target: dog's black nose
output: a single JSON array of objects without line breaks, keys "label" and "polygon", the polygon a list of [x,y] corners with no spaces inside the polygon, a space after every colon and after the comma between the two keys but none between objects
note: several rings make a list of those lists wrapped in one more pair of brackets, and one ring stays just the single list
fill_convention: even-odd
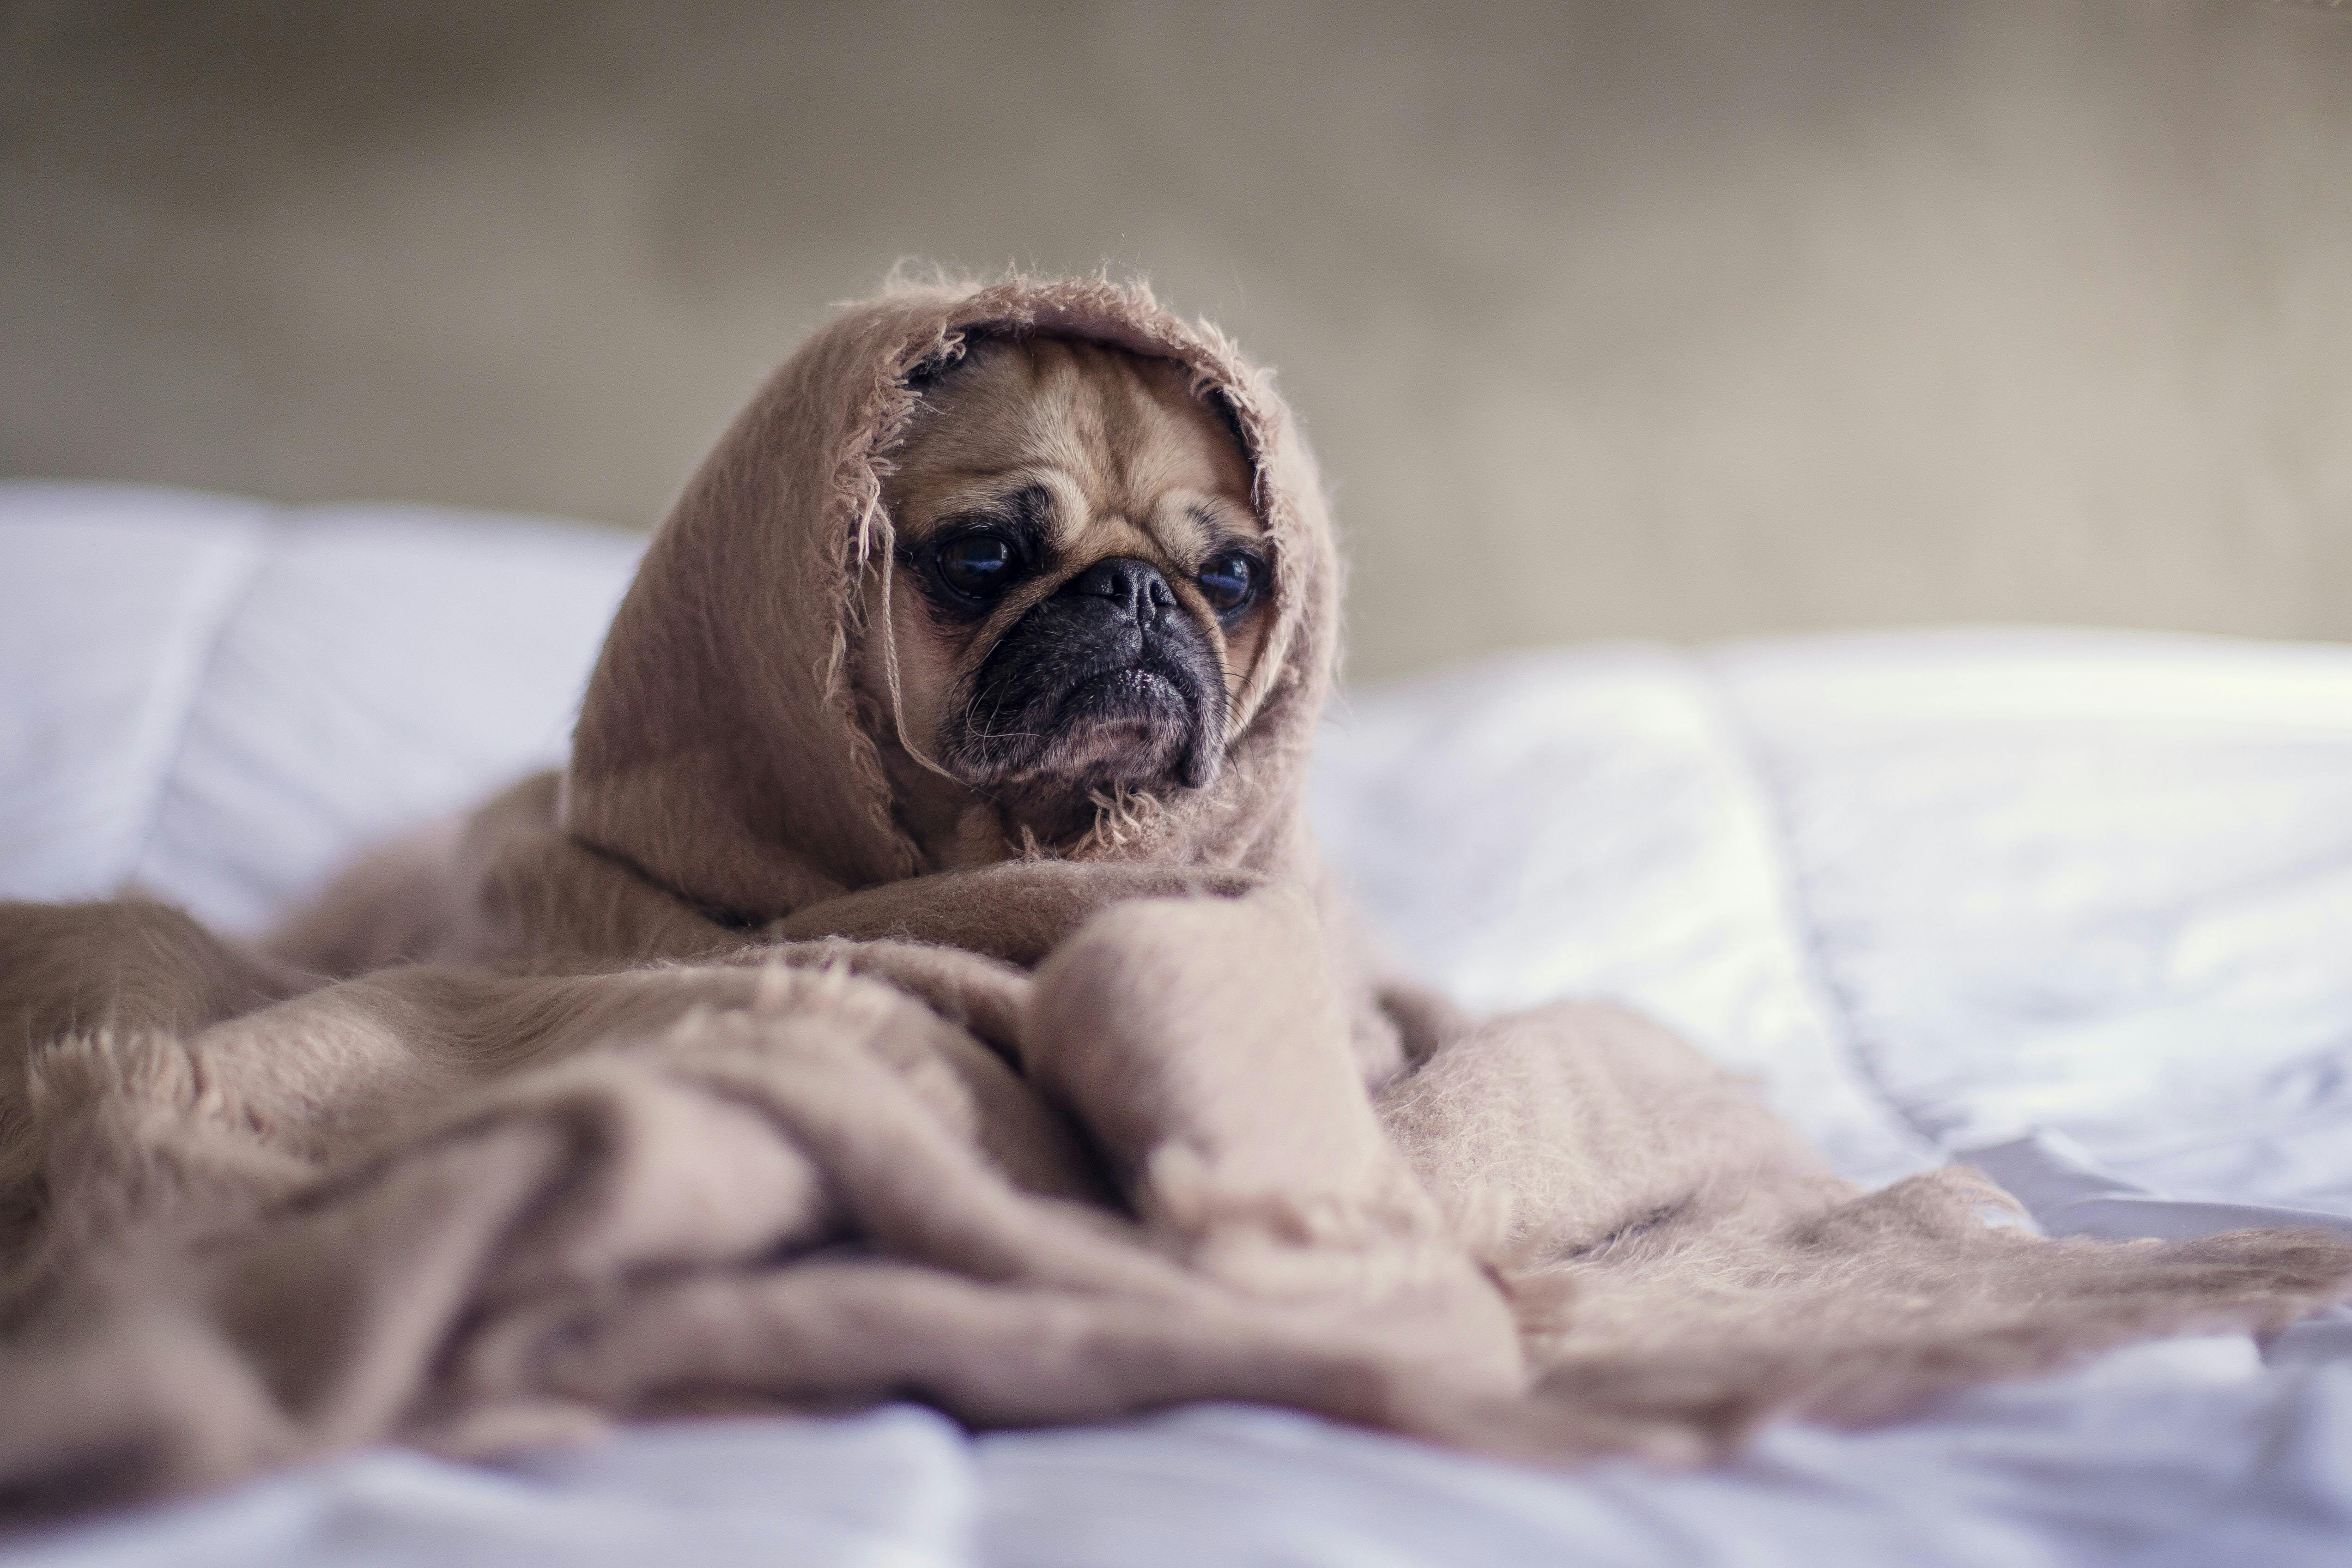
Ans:
[{"label": "dog's black nose", "polygon": [[1177,601],[1171,587],[1157,568],[1140,559],[1118,557],[1099,560],[1070,580],[1058,592],[1076,597],[1098,597],[1108,599],[1141,625],[1154,625],[1175,608]]}]

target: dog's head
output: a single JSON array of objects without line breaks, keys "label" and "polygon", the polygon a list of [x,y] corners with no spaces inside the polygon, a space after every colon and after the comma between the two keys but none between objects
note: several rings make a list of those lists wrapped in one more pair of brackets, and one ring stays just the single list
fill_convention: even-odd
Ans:
[{"label": "dog's head", "polygon": [[1031,853],[1311,872],[1305,761],[1334,676],[1339,568],[1313,458],[1272,383],[1221,335],[1170,315],[1140,287],[1089,278],[901,285],[829,320],[764,383],[688,482],[656,537],[614,622],[584,700],[559,810],[565,833],[708,908],[761,921],[849,890]]},{"label": "dog's head", "polygon": [[[895,669],[861,672],[867,688],[890,684],[901,743],[964,786],[1016,804],[1077,800],[1110,786],[1199,788],[1213,779],[1222,760],[1229,707],[1250,671],[1268,620],[1271,558],[1251,497],[1253,473],[1229,417],[1195,392],[1182,367],[1097,344],[1048,338],[985,338],[921,387],[921,403],[890,459],[882,494],[896,536],[888,617]],[[868,617],[887,612],[868,591]]]}]

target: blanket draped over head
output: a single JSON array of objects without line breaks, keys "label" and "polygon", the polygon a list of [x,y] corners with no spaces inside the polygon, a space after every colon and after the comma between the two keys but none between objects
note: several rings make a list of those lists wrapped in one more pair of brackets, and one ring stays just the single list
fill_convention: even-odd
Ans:
[{"label": "blanket draped over head", "polygon": [[[39,1511],[185,1489],[379,1438],[486,1455],[641,1416],[742,1409],[833,1410],[914,1397],[979,1427],[1105,1418],[1204,1397],[1268,1401],[1447,1443],[1540,1458],[1617,1451],[1704,1458],[1770,1413],[1868,1421],[1966,1382],[2038,1370],[2132,1338],[2199,1327],[2273,1328],[2352,1289],[2352,1246],[2309,1233],[2243,1232],[2178,1245],[2050,1239],[1987,1221],[2014,1208],[1982,1178],[1950,1168],[1864,1195],[1839,1180],[1751,1092],[1658,1028],[1616,1009],[1566,1004],[1482,1022],[1375,977],[1319,867],[1303,812],[1308,741],[1334,677],[1339,565],[1312,460],[1265,375],[1130,285],[1023,281],[904,287],[841,313],[773,377],[719,443],[656,536],[593,675],[568,772],[519,785],[455,833],[363,865],[267,955],[230,946],[152,903],[9,909],[0,925],[0,1508]],[[1274,564],[1270,633],[1231,716],[1225,765],[1203,789],[1111,800],[1083,841],[942,870],[896,810],[878,753],[896,718],[858,695],[890,632],[860,605],[893,558],[879,480],[922,379],[980,332],[1076,336],[1181,362],[1241,432]]]}]

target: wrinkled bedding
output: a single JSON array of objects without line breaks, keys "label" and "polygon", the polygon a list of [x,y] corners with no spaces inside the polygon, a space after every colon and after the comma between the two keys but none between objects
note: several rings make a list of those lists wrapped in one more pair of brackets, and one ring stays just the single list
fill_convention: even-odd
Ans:
[{"label": "wrinkled bedding", "polygon": [[[1409,961],[1480,1009],[1587,992],[1632,999],[1768,1086],[1775,1103],[1855,1178],[1879,1182],[1969,1152],[2055,1232],[2168,1236],[2352,1213],[2352,651],[2094,633],[1957,632],[1753,644],[1682,654],[1633,647],[1545,653],[1352,698],[1325,737],[1317,807],[1325,842]],[[489,1472],[378,1452],[205,1501],[0,1549],[0,1562],[614,1561],[1051,1562],[2334,1561],[2352,1521],[2352,1324],[2294,1328],[2261,1360],[2243,1339],[2155,1345],[2063,1380],[1974,1393],[1895,1428],[1860,1436],[1779,1427],[1730,1471],[1670,1478],[1615,1468],[1564,1479],[1452,1457],[1275,1412],[1208,1406],[1122,1427],[966,1437],[929,1413],[638,1429],[612,1443]],[[101,894],[131,879],[229,928],[252,929],[366,838],[463,805],[490,783],[559,753],[568,708],[635,556],[634,538],[388,507],[285,513],[238,501],[114,488],[13,486],[0,497],[0,892],[24,898]]]}]

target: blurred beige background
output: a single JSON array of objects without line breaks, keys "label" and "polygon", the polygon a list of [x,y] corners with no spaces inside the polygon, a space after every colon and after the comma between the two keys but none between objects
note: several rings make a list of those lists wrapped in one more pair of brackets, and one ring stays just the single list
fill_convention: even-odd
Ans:
[{"label": "blurred beige background", "polygon": [[2352,638],[2352,12],[2243,0],[1600,0],[1565,5],[820,5],[415,0],[404,4],[8,4],[0,9],[0,473],[152,479],[299,498],[407,497],[649,523],[738,400],[834,300],[866,291],[898,256],[1144,271],[1182,308],[1214,315],[1281,373],[1325,456],[1354,549],[1356,671],[1386,674],[1498,646],[1611,634],[1680,637],[1903,622],[2022,619]]}]

